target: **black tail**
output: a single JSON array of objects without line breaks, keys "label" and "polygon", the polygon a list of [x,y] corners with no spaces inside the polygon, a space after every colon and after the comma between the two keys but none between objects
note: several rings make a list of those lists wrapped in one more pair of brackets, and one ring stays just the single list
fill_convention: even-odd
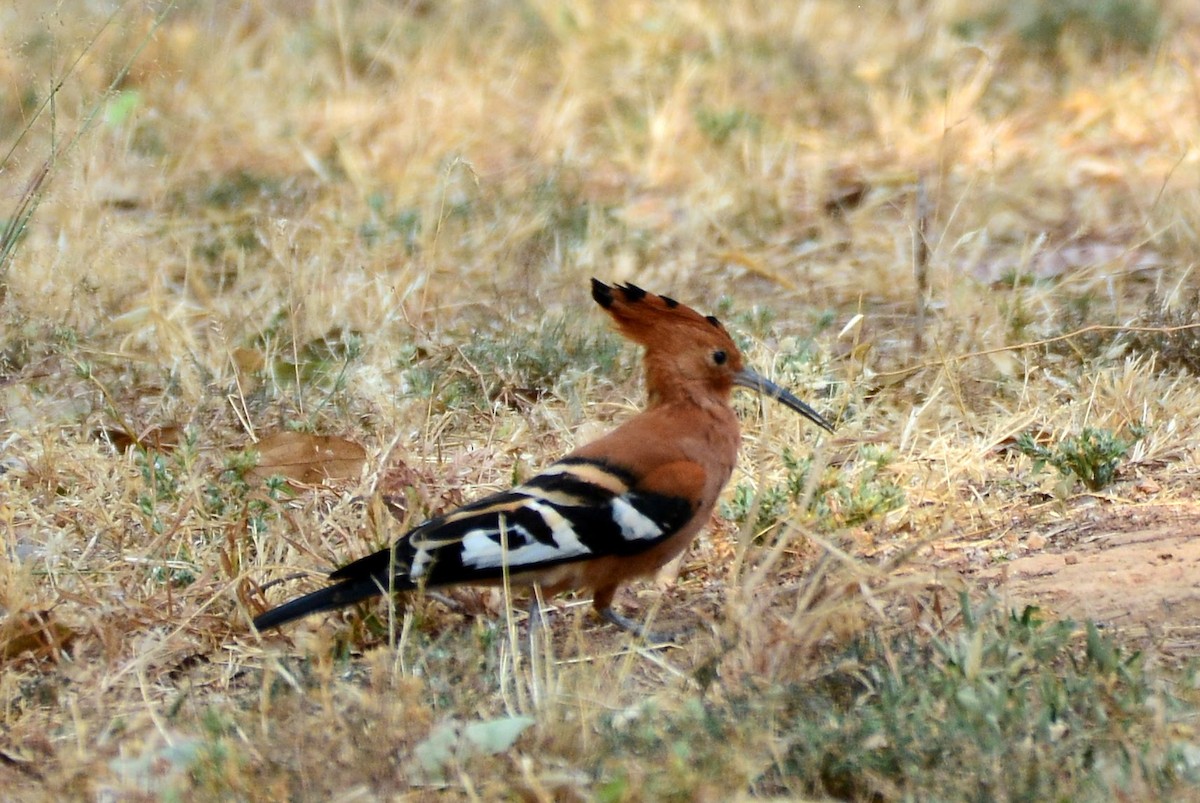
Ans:
[{"label": "black tail", "polygon": [[260,631],[278,627],[313,613],[335,610],[387,592],[411,590],[416,587],[403,569],[407,562],[398,567],[397,560],[390,549],[383,549],[352,562],[333,572],[329,577],[335,584],[292,600],[265,612],[254,619],[253,626]]},{"label": "black tail", "polygon": [[371,577],[347,580],[332,586],[310,593],[267,611],[254,619],[253,626],[260,631],[275,628],[310,614],[338,609],[382,594],[383,589],[376,579]]}]

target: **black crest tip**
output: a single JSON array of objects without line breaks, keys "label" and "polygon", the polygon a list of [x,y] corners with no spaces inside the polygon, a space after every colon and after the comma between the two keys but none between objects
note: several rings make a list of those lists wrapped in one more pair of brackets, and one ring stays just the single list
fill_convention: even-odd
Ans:
[{"label": "black crest tip", "polygon": [[721,328],[720,322],[715,316],[709,315],[705,317],[705,318],[708,323],[717,328]]},{"label": "black crest tip", "polygon": [[636,302],[640,301],[646,297],[647,291],[631,283],[626,283],[623,285],[618,285],[618,289],[620,289],[626,300],[630,302]]},{"label": "black crest tip", "polygon": [[613,295],[612,288],[597,279],[592,278],[592,297],[600,306],[606,309],[612,305],[614,299]]},{"label": "black crest tip", "polygon": [[676,308],[679,304],[679,302],[672,298],[665,296],[660,295],[660,298],[665,305],[668,309],[672,309]]}]

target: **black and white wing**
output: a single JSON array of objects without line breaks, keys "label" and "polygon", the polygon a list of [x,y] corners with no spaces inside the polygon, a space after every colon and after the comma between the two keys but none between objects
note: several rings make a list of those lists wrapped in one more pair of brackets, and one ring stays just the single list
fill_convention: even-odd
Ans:
[{"label": "black and white wing", "polygon": [[333,610],[381,594],[412,589],[422,582],[429,587],[492,581],[507,572],[515,574],[612,555],[637,555],[675,534],[694,516],[695,503],[687,497],[637,490],[632,473],[601,460],[568,457],[514,489],[491,496],[426,522],[399,539],[393,546],[350,563],[330,574],[332,585],[279,606],[255,618],[256,629],[270,629],[314,612]]}]

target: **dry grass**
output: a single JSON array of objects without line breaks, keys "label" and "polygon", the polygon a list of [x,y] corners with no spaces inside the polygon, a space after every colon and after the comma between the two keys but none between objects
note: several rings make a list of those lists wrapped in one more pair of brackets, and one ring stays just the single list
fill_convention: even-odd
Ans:
[{"label": "dry grass", "polygon": [[[1163,2],[1160,35],[1098,11],[1045,19],[1029,0],[998,16],[967,0],[883,4],[722,2],[259,3],[216,9],[183,1],[155,13],[138,4],[51,10],[20,3],[0,9],[0,216],[0,272],[0,643],[0,785],[10,797],[321,799],[730,799],[738,796],[1132,798],[1184,794],[1198,767],[1193,684],[1180,656],[1070,628],[962,609],[962,575],[1029,550],[1028,535],[1086,505],[1166,504],[1193,496],[1199,409],[1190,332],[1196,320],[1200,19],[1186,0]],[[582,603],[560,601],[551,639],[529,651],[504,595],[462,592],[457,611],[433,599],[317,618],[263,641],[248,632],[248,616],[310,582],[268,582],[345,563],[403,531],[379,503],[389,493],[412,520],[513,482],[631,413],[640,402],[635,353],[608,333],[586,295],[589,276],[635,282],[723,316],[744,339],[753,362],[842,420],[832,442],[784,413],[743,401],[746,445],[724,509],[665,592],[649,583],[626,592],[622,605],[695,630],[673,649],[649,650],[590,620]],[[279,429],[336,435],[366,447],[362,470],[322,484],[262,482],[244,450]],[[1022,432],[1048,448],[1088,428],[1120,434],[1144,426],[1111,487],[1091,495],[1013,448]],[[419,748],[447,721],[475,723],[522,715],[534,721],[513,746],[420,769]],[[926,312],[914,293],[915,238],[928,237]],[[979,701],[998,677],[1006,691],[994,713]],[[1023,737],[1019,728],[1053,709],[1062,717]],[[937,746],[929,756],[895,752],[916,742]],[[889,727],[867,727],[877,701]],[[115,448],[123,433],[147,447]]]}]

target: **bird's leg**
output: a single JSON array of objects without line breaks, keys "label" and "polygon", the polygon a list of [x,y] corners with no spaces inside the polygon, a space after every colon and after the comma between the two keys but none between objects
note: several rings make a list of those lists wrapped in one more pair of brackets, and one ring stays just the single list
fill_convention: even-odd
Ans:
[{"label": "bird's leg", "polygon": [[597,589],[593,599],[593,607],[601,618],[623,630],[629,632],[650,643],[662,643],[674,641],[676,637],[682,635],[684,631],[656,632],[649,630],[641,624],[613,610],[611,606],[616,587]]},{"label": "bird's leg", "polygon": [[[540,586],[535,584],[531,588],[531,594],[528,615],[527,648],[530,655],[535,654],[537,647],[537,638],[542,634],[547,618],[542,614],[543,600]],[[547,630],[547,638],[550,632]]]},{"label": "bird's leg", "polygon": [[433,590],[426,590],[424,595],[428,598],[437,601],[450,610],[456,613],[465,614],[467,611],[463,604],[443,593]]},{"label": "bird's leg", "polygon": [[540,631],[545,623],[545,618],[542,612],[542,600],[539,586],[535,585],[531,587],[528,617],[528,630],[531,641],[535,634]]},{"label": "bird's leg", "polygon": [[544,623],[544,618],[541,609],[541,604],[538,595],[535,590],[530,599],[528,615],[530,635],[540,629]]}]

